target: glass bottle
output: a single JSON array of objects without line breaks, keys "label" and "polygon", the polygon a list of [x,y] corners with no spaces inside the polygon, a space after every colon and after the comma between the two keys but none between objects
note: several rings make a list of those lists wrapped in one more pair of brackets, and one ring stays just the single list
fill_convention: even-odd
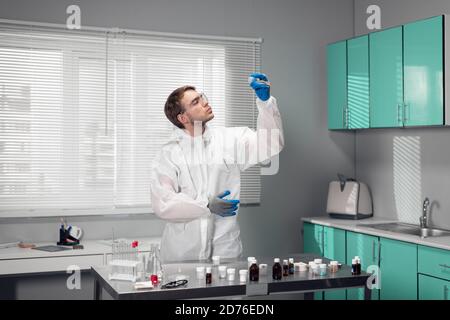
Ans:
[{"label": "glass bottle", "polygon": [[211,267],[207,267],[206,270],[206,284],[211,284],[212,282],[212,274]]},{"label": "glass bottle", "polygon": [[280,260],[279,258],[275,258],[274,260],[274,264],[272,270],[273,271],[272,276],[274,280],[281,280],[282,276],[282,268],[280,264]]},{"label": "glass bottle", "polygon": [[289,274],[294,274],[294,260],[293,258],[289,258],[289,265],[288,263],[289,269]]},{"label": "glass bottle", "polygon": [[253,259],[252,263],[249,269],[249,277],[250,281],[258,281],[259,279],[259,268],[256,259]]},{"label": "glass bottle", "polygon": [[283,260],[283,276],[288,276],[289,274],[289,269],[288,260]]}]

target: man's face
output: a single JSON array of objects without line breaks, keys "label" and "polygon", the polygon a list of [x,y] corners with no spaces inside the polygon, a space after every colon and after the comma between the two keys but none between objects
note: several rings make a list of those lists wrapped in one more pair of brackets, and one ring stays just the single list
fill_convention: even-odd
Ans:
[{"label": "man's face", "polygon": [[180,102],[184,108],[185,112],[180,116],[186,116],[190,123],[194,125],[194,121],[200,121],[204,124],[214,118],[214,115],[212,109],[207,101],[203,98],[201,94],[193,90],[189,90],[184,93],[183,97]]}]

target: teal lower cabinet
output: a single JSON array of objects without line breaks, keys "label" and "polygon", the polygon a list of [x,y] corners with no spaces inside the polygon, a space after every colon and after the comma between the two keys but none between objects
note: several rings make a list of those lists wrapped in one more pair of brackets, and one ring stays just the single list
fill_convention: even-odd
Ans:
[{"label": "teal lower cabinet", "polygon": [[[335,260],[350,265],[354,256],[359,256],[361,260],[361,270],[367,272],[373,272],[378,270],[378,277],[372,290],[372,300],[450,300],[450,250],[441,249],[375,236],[304,222],[304,252],[317,254],[331,260]],[[364,300],[364,288],[357,289],[335,290],[315,293],[315,300]]]},{"label": "teal lower cabinet", "polygon": [[[359,256],[361,260],[361,267],[362,271],[367,271],[368,266],[372,266],[376,267],[379,266],[379,237],[364,234],[347,231],[346,234],[346,264],[351,265],[352,260],[355,256]],[[364,300],[364,288],[359,288],[357,289],[347,289],[347,300]],[[372,300],[379,300],[379,289],[372,289]]]},{"label": "teal lower cabinet", "polygon": [[419,274],[419,300],[449,300],[450,281],[445,280],[425,275]]},{"label": "teal lower cabinet", "polygon": [[[304,232],[303,236],[304,248],[304,253],[313,253],[318,255],[323,256],[323,237],[324,227],[320,225],[304,222]],[[323,300],[323,292],[317,292],[313,295],[315,300]]]},{"label": "teal lower cabinet", "polygon": [[380,238],[380,275],[381,279],[380,284],[381,288],[380,293],[380,300],[417,300],[417,245],[415,244],[383,238]]},{"label": "teal lower cabinet", "polygon": [[304,253],[312,253],[317,254],[323,256],[323,226],[309,223],[305,222],[304,225],[304,238],[303,236],[304,244]]},{"label": "teal lower cabinet", "polygon": [[450,251],[442,249],[435,248],[419,245],[418,248],[418,272],[421,274],[426,274],[438,278],[444,279],[450,281]]},{"label": "teal lower cabinet", "polygon": [[449,300],[450,280],[450,251],[436,248],[419,245],[418,248],[418,264],[419,282],[418,287],[419,293],[418,295],[420,300]]},{"label": "teal lower cabinet", "polygon": [[[324,248],[323,247],[324,256],[329,259],[338,261],[341,263],[345,263],[346,259],[346,231],[344,230],[324,226],[324,236],[323,240]],[[342,289],[338,290],[328,291],[324,292],[324,300],[346,300],[346,289]]]}]

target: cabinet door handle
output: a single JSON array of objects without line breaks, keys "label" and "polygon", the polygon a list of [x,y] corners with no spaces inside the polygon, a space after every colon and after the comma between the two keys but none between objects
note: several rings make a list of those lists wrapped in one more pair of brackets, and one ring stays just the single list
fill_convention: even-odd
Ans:
[{"label": "cabinet door handle", "polygon": [[448,300],[448,286],[446,285],[444,285],[444,300]]},{"label": "cabinet door handle", "polygon": [[378,260],[379,258],[378,264],[381,263],[381,242],[379,242],[378,247]]},{"label": "cabinet door handle", "polygon": [[399,104],[397,104],[397,119],[398,123],[402,124],[403,125],[401,117],[401,110],[402,106],[399,102]]},{"label": "cabinet door handle", "polygon": [[349,128],[350,124],[350,110],[347,106],[347,128]]},{"label": "cabinet door handle", "polygon": [[409,111],[409,105],[405,103],[404,102],[403,114],[404,122],[404,126],[409,119],[409,117],[407,117],[407,111]]},{"label": "cabinet door handle", "polygon": [[373,240],[372,245],[372,262],[374,263],[376,258],[375,255],[375,240]]},{"label": "cabinet door handle", "polygon": [[342,123],[344,128],[346,128],[346,107],[344,104],[342,112]]},{"label": "cabinet door handle", "polygon": [[449,266],[445,264],[439,264],[440,267],[445,268],[450,268],[450,266]]}]

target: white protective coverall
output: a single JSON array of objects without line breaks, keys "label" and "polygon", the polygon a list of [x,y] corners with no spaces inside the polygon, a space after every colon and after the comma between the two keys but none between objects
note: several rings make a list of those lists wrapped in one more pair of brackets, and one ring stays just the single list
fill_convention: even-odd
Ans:
[{"label": "white protective coverall", "polygon": [[[228,128],[224,127],[210,128],[206,126],[204,133],[194,138],[186,131],[176,127],[168,143],[165,144],[153,163],[151,178],[151,201],[153,209],[157,216],[167,221],[161,241],[161,259],[163,263],[180,261],[209,259],[211,255],[218,255],[224,258],[235,258],[240,256],[242,252],[239,227],[237,221],[238,214],[230,217],[223,217],[211,213],[207,206],[211,198],[226,190],[230,191],[229,199],[240,199],[240,172],[279,153],[284,145],[284,139],[281,119],[275,97],[270,97],[266,102],[257,98],[256,102],[259,112],[256,131],[246,127],[238,127]],[[259,151],[259,158],[255,158]]]}]

